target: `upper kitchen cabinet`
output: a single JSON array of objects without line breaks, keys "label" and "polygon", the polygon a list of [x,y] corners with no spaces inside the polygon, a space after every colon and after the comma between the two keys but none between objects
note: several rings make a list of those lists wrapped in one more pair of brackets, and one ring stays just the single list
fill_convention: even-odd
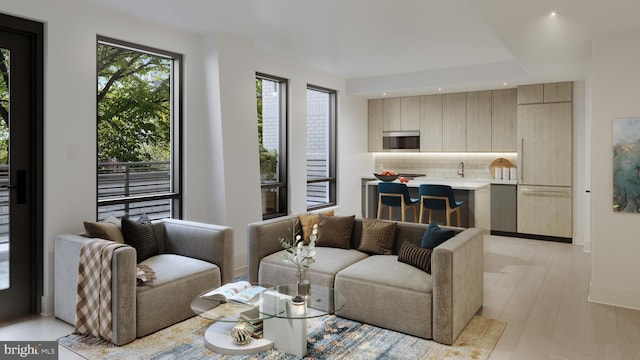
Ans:
[{"label": "upper kitchen cabinet", "polygon": [[443,151],[449,151],[462,152],[466,151],[466,142],[467,138],[466,123],[466,93],[451,93],[443,95]]},{"label": "upper kitchen cabinet", "polygon": [[561,103],[518,105],[518,137],[520,141],[518,152],[519,184],[557,186],[572,186],[572,102]]},{"label": "upper kitchen cabinet", "polygon": [[559,83],[550,83],[544,84],[543,89],[544,94],[543,99],[545,103],[562,102],[571,102],[573,97],[572,90],[572,82],[563,82]]},{"label": "upper kitchen cabinet", "polygon": [[466,151],[470,151],[487,152],[492,150],[492,96],[491,91],[476,91],[466,93]]},{"label": "upper kitchen cabinet", "polygon": [[492,90],[491,95],[491,150],[495,152],[517,152],[517,91],[515,88],[508,89]]},{"label": "upper kitchen cabinet", "polygon": [[443,150],[443,96],[439,94],[434,95],[426,95],[420,97],[420,133],[421,151],[429,151],[438,152]]},{"label": "upper kitchen cabinet", "polygon": [[382,117],[383,99],[372,99],[368,101],[368,152],[379,152],[383,151],[383,134]]},{"label": "upper kitchen cabinet", "polygon": [[528,85],[518,86],[517,91],[517,104],[531,104],[542,103],[544,99],[544,89],[543,84],[536,84],[532,85]]},{"label": "upper kitchen cabinet", "polygon": [[386,98],[382,100],[382,121],[383,131],[396,131],[401,130],[401,98]]},{"label": "upper kitchen cabinet", "polygon": [[408,97],[402,97],[401,100],[400,127],[400,129],[390,129],[393,130],[405,130],[414,131],[420,129],[420,100],[419,96],[412,96]]}]

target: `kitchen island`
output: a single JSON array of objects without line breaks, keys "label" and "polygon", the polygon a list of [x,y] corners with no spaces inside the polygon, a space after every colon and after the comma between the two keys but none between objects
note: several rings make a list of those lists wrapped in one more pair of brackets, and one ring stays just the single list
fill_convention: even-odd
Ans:
[{"label": "kitchen island", "polygon": [[[488,233],[491,227],[491,200],[490,191],[491,180],[487,179],[456,179],[426,178],[422,177],[411,180],[407,183],[411,197],[418,198],[418,189],[421,184],[446,185],[451,186],[454,191],[454,196],[457,201],[465,201],[461,208],[461,223],[462,227],[475,227],[483,229]],[[366,182],[366,195],[364,200],[366,213],[365,212],[364,217],[375,218],[377,214],[378,197],[377,192],[377,186],[380,181],[375,180]],[[446,224],[444,211],[433,211],[433,220],[440,224]],[[395,210],[393,220],[399,220],[401,215],[399,210]],[[382,214],[382,219],[388,219],[388,213],[385,208]],[[410,209],[407,215],[407,220],[414,220]],[[452,216],[452,224],[455,224],[455,216]],[[428,221],[425,214],[424,222]]]}]

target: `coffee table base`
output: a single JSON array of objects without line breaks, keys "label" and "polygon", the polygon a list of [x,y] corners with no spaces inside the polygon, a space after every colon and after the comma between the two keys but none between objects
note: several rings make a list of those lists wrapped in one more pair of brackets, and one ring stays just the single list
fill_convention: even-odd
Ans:
[{"label": "coffee table base", "polygon": [[217,353],[228,355],[250,355],[255,354],[273,349],[273,341],[266,339],[257,339],[253,338],[249,344],[243,345],[237,345],[231,335],[231,329],[235,326],[235,322],[231,321],[222,321],[213,323],[205,332],[204,337],[204,342],[207,348]]}]

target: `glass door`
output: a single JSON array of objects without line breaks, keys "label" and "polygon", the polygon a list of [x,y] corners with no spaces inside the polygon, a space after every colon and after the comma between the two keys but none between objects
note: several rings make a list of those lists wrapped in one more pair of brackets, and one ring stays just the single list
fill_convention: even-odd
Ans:
[{"label": "glass door", "polygon": [[0,305],[0,322],[38,312],[42,288],[42,178],[41,174],[42,163],[42,24],[0,14]]}]

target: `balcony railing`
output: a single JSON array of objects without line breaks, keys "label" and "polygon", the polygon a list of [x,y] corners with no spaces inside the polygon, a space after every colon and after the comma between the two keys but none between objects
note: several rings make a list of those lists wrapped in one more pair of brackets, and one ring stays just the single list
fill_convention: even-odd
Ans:
[{"label": "balcony railing", "polygon": [[98,164],[98,220],[103,219],[111,215],[119,218],[127,216],[134,218],[144,213],[152,219],[171,217],[171,198],[166,198],[168,194],[172,194],[172,188],[170,162],[166,161],[162,162],[155,162],[110,162]]}]

